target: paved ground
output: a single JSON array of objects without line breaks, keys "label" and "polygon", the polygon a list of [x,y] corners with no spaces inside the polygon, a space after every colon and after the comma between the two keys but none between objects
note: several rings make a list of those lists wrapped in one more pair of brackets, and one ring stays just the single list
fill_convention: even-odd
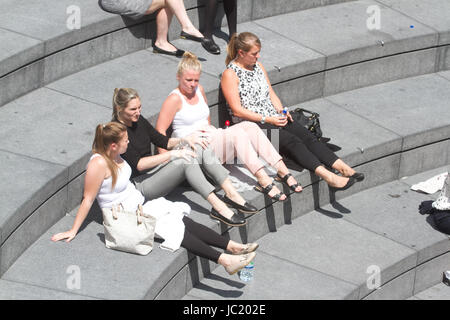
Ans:
[{"label": "paved ground", "polygon": [[[445,172],[445,167],[422,174],[385,184],[362,192],[314,211],[294,220],[291,225],[285,225],[276,232],[267,234],[258,240],[260,244],[255,261],[255,271],[254,280],[248,283],[242,282],[237,275],[231,276],[227,275],[223,268],[219,267],[186,295],[184,299],[332,299],[359,298],[364,298],[369,291],[366,287],[373,283],[370,278],[377,266],[382,269],[381,283],[387,282],[391,292],[382,298],[406,299],[412,296],[414,287],[419,288],[422,274],[432,275],[436,280],[442,277],[442,272],[432,268],[416,273],[410,267],[414,259],[425,261],[434,243],[441,241],[448,247],[448,237],[434,229],[430,217],[418,214],[418,205],[423,201],[436,198],[435,196],[418,193],[409,189],[410,185],[427,179],[440,172]],[[419,299],[432,298],[450,298],[449,287],[439,285],[414,296]],[[385,280],[394,269],[400,277]],[[400,272],[398,268],[402,268],[405,273]],[[373,297],[377,298],[377,291]]]},{"label": "paved ground", "polygon": [[[442,283],[440,283],[436,285],[415,295],[410,299],[412,300],[450,300],[450,287]],[[449,268],[450,270],[450,265]]]}]

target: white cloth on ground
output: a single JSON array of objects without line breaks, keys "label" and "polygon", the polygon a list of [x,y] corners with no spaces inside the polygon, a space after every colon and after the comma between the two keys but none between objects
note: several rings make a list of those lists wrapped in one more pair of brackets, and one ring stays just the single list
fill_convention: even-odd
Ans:
[{"label": "white cloth on ground", "polygon": [[421,191],[430,194],[432,194],[442,189],[444,182],[448,175],[448,173],[447,172],[435,176],[425,181],[415,184],[411,186],[411,189],[415,191]]},{"label": "white cloth on ground", "polygon": [[174,202],[166,200],[164,197],[162,197],[146,202],[143,206],[144,214],[148,214],[156,218],[156,222],[155,233],[160,237],[166,241],[160,244],[160,248],[166,250],[173,252],[179,249],[184,236],[185,227],[183,221],[183,216],[190,213],[191,209],[188,204],[181,202]]}]

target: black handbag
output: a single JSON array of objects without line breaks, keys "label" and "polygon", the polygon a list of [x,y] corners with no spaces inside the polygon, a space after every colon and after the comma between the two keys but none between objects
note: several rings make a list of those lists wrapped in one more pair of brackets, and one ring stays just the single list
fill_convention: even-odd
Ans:
[{"label": "black handbag", "polygon": [[302,108],[296,108],[294,111],[290,112],[291,115],[294,121],[298,122],[312,133],[320,140],[322,136],[322,131],[320,127],[319,114]]},{"label": "black handbag", "polygon": [[331,139],[327,137],[324,137],[321,128],[319,119],[319,115],[318,113],[301,108],[297,108],[290,113],[294,121],[298,122],[300,124],[308,130],[321,142],[325,143],[328,148],[334,152],[341,150],[341,147],[334,144],[328,143]]}]

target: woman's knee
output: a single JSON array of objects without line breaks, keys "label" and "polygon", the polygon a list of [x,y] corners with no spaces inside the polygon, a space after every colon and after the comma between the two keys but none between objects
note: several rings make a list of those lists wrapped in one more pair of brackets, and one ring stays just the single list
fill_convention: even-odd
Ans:
[{"label": "woman's knee", "polygon": [[166,0],[152,0],[152,2],[147,11],[146,14],[151,14],[165,7],[166,7]]}]

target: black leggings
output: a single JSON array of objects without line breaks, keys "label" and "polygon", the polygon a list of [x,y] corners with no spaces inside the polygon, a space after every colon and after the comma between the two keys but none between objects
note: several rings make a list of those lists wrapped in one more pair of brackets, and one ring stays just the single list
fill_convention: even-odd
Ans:
[{"label": "black leggings", "polygon": [[[205,16],[205,24],[204,31],[202,32],[205,38],[211,39],[214,26],[214,22],[217,14],[218,4],[218,0],[206,0],[205,11],[204,18]],[[236,32],[237,24],[237,0],[223,0],[224,9],[227,20],[229,31],[229,36]]]},{"label": "black leggings", "polygon": [[272,130],[279,130],[279,143],[280,153],[293,160],[301,166],[313,172],[317,169],[316,168],[323,164],[331,168],[335,161],[339,159],[325,144],[321,142],[308,130],[296,122],[289,122],[285,127],[281,128],[269,124],[261,125],[259,126],[263,129]]},{"label": "black leggings", "polygon": [[211,229],[201,224],[200,224],[185,216],[183,220],[185,227],[185,231],[183,240],[181,246],[185,248],[192,253],[201,257],[206,258],[216,263],[217,263],[221,253],[214,249],[210,247],[210,245],[216,247],[226,250],[229,240],[224,237]]}]

